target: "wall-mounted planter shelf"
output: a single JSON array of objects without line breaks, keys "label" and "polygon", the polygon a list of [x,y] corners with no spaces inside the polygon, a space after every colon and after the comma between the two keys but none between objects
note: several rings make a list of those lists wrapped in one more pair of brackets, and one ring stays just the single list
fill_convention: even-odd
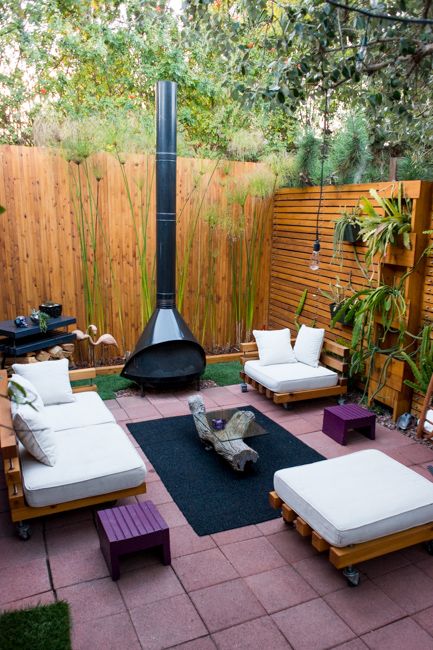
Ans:
[{"label": "wall-mounted planter shelf", "polygon": [[407,249],[402,245],[395,245],[389,246],[386,254],[381,261],[383,264],[387,264],[397,266],[414,267],[415,261],[416,241],[417,237],[416,233],[410,233],[411,248]]}]

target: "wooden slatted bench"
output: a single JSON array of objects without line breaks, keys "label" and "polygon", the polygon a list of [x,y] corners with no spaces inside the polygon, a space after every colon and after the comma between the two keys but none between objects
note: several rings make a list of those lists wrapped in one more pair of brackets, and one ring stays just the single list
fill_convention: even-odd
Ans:
[{"label": "wooden slatted bench", "polygon": [[[338,381],[337,385],[325,388],[321,388],[281,393],[274,392],[248,376],[245,371],[241,371],[240,375],[243,381],[250,385],[275,403],[286,405],[299,401],[331,396],[340,396],[347,393],[347,377],[345,376],[348,370],[350,348],[344,346],[325,338],[320,358],[320,364],[338,373]],[[241,343],[241,358],[240,360],[243,366],[247,361],[260,359],[256,342]]]}]

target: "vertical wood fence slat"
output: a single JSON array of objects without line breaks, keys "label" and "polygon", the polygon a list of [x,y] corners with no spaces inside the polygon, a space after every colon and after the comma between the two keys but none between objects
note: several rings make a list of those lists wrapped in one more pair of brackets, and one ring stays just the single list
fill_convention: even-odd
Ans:
[{"label": "vertical wood fence slat", "polygon": [[[85,165],[67,161],[57,152],[42,148],[0,146],[0,203],[8,210],[1,217],[0,252],[4,261],[0,294],[1,319],[13,318],[19,314],[27,315],[45,299],[62,302],[64,313],[76,315],[79,329],[86,329],[80,237],[77,219],[77,197],[72,175],[81,177],[81,188],[88,225],[93,217],[96,236],[96,264],[100,274],[102,292],[106,297],[104,309],[105,327],[119,342],[124,350],[132,350],[143,328],[138,243],[142,244],[140,205],[150,191],[147,258],[148,273],[152,274],[155,250],[155,215],[154,160],[152,156],[129,154],[123,167],[128,180],[133,206],[131,213],[119,162],[110,154],[97,154],[87,161],[88,177],[86,181]],[[235,182],[258,167],[253,163],[219,163],[206,192],[206,186],[217,161],[178,158],[178,215],[192,191],[178,221],[177,234],[178,270],[182,268],[189,237],[204,191],[205,196],[193,239],[182,314],[200,339],[204,331],[203,343],[208,349],[225,350],[235,343],[235,331],[231,321],[231,285],[228,238],[224,225],[225,213],[234,211],[227,203],[225,184]],[[267,322],[270,248],[265,245],[253,326],[260,327]],[[210,239],[210,228],[206,218],[209,209],[218,205],[218,223]],[[272,224],[271,201],[266,201],[266,239],[270,241]],[[204,319],[210,304],[214,308],[215,325]],[[247,225],[251,220],[254,201],[247,200]],[[210,251],[215,259],[214,278],[210,274]],[[87,236],[90,273],[94,261]],[[192,193],[194,182],[198,178],[200,189]],[[124,322],[123,330],[119,318],[120,303]],[[102,178],[98,184],[95,169]],[[98,191],[98,215],[95,209]]]}]

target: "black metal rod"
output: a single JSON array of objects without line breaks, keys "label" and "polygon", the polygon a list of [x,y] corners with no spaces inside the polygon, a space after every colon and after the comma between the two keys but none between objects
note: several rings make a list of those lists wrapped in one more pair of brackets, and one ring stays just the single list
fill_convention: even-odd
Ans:
[{"label": "black metal rod", "polygon": [[176,157],[176,144],[177,130],[176,126],[177,104],[177,84],[169,81],[159,81],[156,86],[156,216],[157,234],[156,238],[157,250],[157,291],[156,302],[158,308],[170,308],[175,307],[176,301]]}]

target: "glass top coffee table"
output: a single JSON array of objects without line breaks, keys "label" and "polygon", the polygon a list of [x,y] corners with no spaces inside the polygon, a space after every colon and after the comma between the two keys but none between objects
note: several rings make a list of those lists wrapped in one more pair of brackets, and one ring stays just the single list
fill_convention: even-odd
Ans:
[{"label": "glass top coffee table", "polygon": [[247,428],[241,433],[226,427],[227,425],[235,414],[248,411],[247,408],[227,408],[210,411],[204,414],[208,426],[218,437],[218,433],[224,431],[224,435],[222,437],[226,440],[235,440],[268,434],[267,431],[253,419],[249,423]]},{"label": "glass top coffee table", "polygon": [[204,404],[202,403],[203,410],[193,412],[193,416],[199,437],[208,450],[212,448],[229,463],[235,471],[243,472],[247,466],[257,462],[259,458],[258,452],[245,443],[245,439],[266,434],[266,430],[255,421],[254,413],[246,409],[233,408],[229,409],[219,409],[208,413],[204,413]]}]

